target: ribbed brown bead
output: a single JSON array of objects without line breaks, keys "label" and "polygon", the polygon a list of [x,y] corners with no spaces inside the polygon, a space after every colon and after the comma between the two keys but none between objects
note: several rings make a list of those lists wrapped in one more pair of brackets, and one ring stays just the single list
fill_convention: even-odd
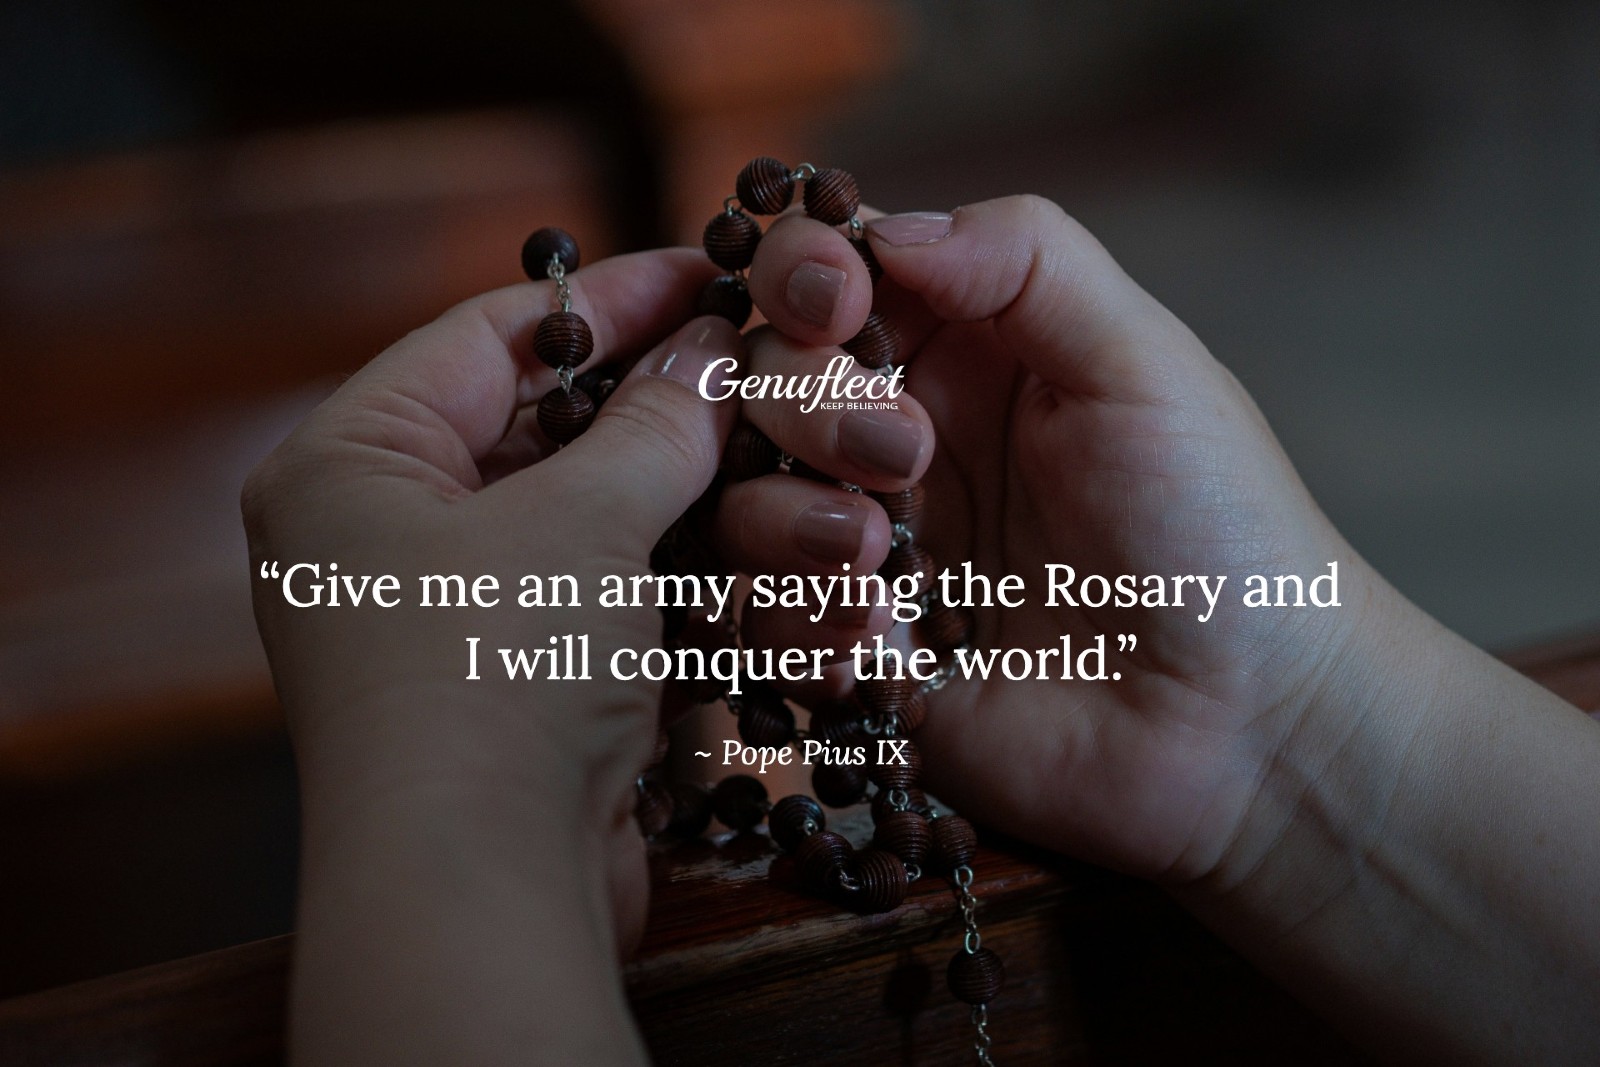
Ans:
[{"label": "ribbed brown bead", "polygon": [[923,760],[915,743],[908,740],[896,739],[903,741],[898,755],[905,760],[904,764],[889,761],[893,757],[886,753],[884,760],[869,767],[869,779],[882,790],[894,789],[911,790],[919,784],[923,766]]},{"label": "ribbed brown bead", "polygon": [[804,207],[807,214],[814,219],[832,225],[844,224],[856,213],[860,203],[860,194],[854,176],[839,168],[826,168],[818,171],[806,181],[803,196]]},{"label": "ribbed brown bead", "polygon": [[947,652],[961,645],[971,643],[975,622],[971,609],[963,605],[949,605],[937,600],[931,607],[922,624],[924,637],[937,651]]},{"label": "ribbed brown bead", "polygon": [[653,837],[665,831],[670,823],[673,815],[674,800],[667,786],[653,779],[643,779],[638,786],[634,815],[644,836]]},{"label": "ribbed brown bead", "polygon": [[838,890],[838,875],[854,851],[848,840],[836,833],[826,830],[804,837],[795,848],[793,854],[803,882],[810,891],[819,895],[829,895]]},{"label": "ribbed brown bead", "polygon": [[927,713],[927,699],[920,689],[913,693],[913,697],[896,712],[901,729],[907,733],[917,731],[925,721]]},{"label": "ribbed brown bead", "polygon": [[968,821],[958,815],[944,815],[931,821],[933,840],[932,858],[941,870],[952,871],[962,866],[969,865],[976,853],[977,837],[975,830]]},{"label": "ribbed brown bead", "polygon": [[795,738],[795,720],[793,712],[777,694],[769,690],[746,696],[739,712],[737,725],[740,738],[747,745],[755,747],[783,747]]},{"label": "ribbed brown bead", "polygon": [[931,588],[936,577],[932,555],[925,549],[914,542],[891,549],[885,562],[877,572],[891,581],[899,576],[920,573],[921,577],[917,585],[914,595],[919,595]]},{"label": "ribbed brown bead", "polygon": [[556,227],[545,227],[534,232],[526,239],[521,252],[522,265],[525,272],[532,280],[543,280],[547,278],[549,265],[553,256],[558,257],[565,271],[569,273],[578,269],[580,258],[577,242],[568,232]]},{"label": "ribbed brown bead", "polygon": [[708,222],[703,232],[703,245],[711,261],[728,272],[740,270],[750,266],[762,235],[760,224],[744,212],[735,210],[719,213]]},{"label": "ribbed brown bead", "polygon": [[891,676],[881,678],[869,677],[858,680],[855,690],[862,702],[870,711],[883,715],[895,713],[908,701],[919,684],[909,676],[898,678]]},{"label": "ribbed brown bead", "polygon": [[715,277],[702,289],[695,306],[695,315],[715,315],[725,318],[737,328],[742,328],[748,321],[754,307],[744,280],[732,274]]},{"label": "ribbed brown bead", "polygon": [[947,982],[952,993],[957,999],[974,1006],[985,1005],[993,1001],[1003,987],[1005,977],[1003,964],[999,956],[987,948],[980,947],[977,952],[969,953],[962,949],[955,954],[947,968]]},{"label": "ribbed brown bead", "polygon": [[875,310],[868,316],[858,333],[842,343],[841,347],[863,367],[876,370],[890,365],[898,353],[900,344],[899,331],[888,318]]},{"label": "ribbed brown bead", "polygon": [[866,267],[871,281],[875,283],[883,276],[883,269],[867,239],[863,237],[851,237],[848,241],[861,257]]},{"label": "ribbed brown bead", "polygon": [[836,709],[814,712],[810,722],[809,735],[831,745],[852,745],[860,742],[864,735],[861,709],[852,703],[847,703]]},{"label": "ribbed brown bead", "polygon": [[821,807],[813,798],[800,794],[794,794],[778,801],[768,814],[768,824],[771,837],[783,850],[793,852],[803,839],[826,828],[826,819]]},{"label": "ribbed brown bead", "polygon": [[818,800],[831,807],[838,808],[848,807],[858,802],[864,797],[868,782],[864,767],[853,765],[823,764],[815,765],[812,775],[813,790]]},{"label": "ribbed brown bead", "polygon": [[851,874],[859,886],[849,896],[850,903],[858,910],[868,913],[887,912],[899,906],[905,898],[908,883],[905,864],[897,855],[878,849],[870,849],[857,854]]},{"label": "ribbed brown bead", "polygon": [[926,492],[920,482],[900,491],[891,493],[873,493],[873,497],[883,506],[891,524],[898,524],[913,528],[920,519],[925,505]]},{"label": "ribbed brown bead", "polygon": [[731,481],[745,481],[778,471],[781,453],[777,446],[758,429],[747,423],[740,423],[731,433],[724,451],[722,467]]},{"label": "ribbed brown bead", "polygon": [[874,846],[892,853],[908,864],[922,864],[932,845],[932,836],[927,821],[922,815],[910,810],[890,813],[877,822],[873,842]]},{"label": "ribbed brown bead", "polygon": [[[891,802],[890,790],[879,790],[872,798],[870,809],[874,823],[880,822],[896,809]],[[907,810],[927,808],[927,797],[921,789],[912,788],[905,791],[907,795]]]},{"label": "ribbed brown bead", "polygon": [[536,415],[539,426],[548,438],[558,444],[567,444],[582,434],[594,420],[595,407],[591,398],[581,390],[575,389],[568,392],[558,386],[545,394],[538,404]]},{"label": "ribbed brown bead", "polygon": [[557,310],[543,317],[537,326],[532,346],[538,358],[551,368],[575,367],[585,361],[593,351],[592,331],[584,318],[575,312]]},{"label": "ribbed brown bead", "polygon": [[712,796],[713,809],[717,819],[731,829],[741,831],[750,829],[759,824],[767,814],[767,790],[759,780],[747,775],[735,775],[724,779],[715,786]]},{"label": "ribbed brown bead", "polygon": [[598,407],[608,398],[626,372],[626,368],[613,363],[594,367],[576,376],[573,385],[590,395]]},{"label": "ribbed brown bead", "polygon": [[694,837],[703,833],[709,825],[713,814],[712,801],[710,791],[701,786],[690,783],[674,783],[668,787],[673,800],[673,813],[667,829],[673,834],[682,837]]},{"label": "ribbed brown bead", "polygon": [[771,157],[758,157],[748,162],[738,175],[735,185],[736,194],[741,206],[757,214],[776,214],[788,207],[793,198],[794,184],[789,168],[779,160]]}]

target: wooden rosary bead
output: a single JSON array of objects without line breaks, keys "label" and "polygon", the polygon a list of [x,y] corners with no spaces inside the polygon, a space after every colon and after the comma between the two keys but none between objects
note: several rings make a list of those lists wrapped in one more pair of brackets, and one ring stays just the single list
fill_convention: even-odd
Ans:
[{"label": "wooden rosary bead", "polygon": [[868,272],[870,280],[874,283],[880,280],[883,275],[883,269],[872,248],[869,241],[863,237],[850,237],[849,242],[864,262]]},{"label": "wooden rosary bead", "polygon": [[675,835],[683,837],[697,837],[707,829],[713,815],[713,805],[710,791],[701,786],[689,783],[675,783],[668,786],[673,802],[672,818],[668,825],[668,831]]},{"label": "wooden rosary bead", "polygon": [[980,947],[976,952],[968,953],[964,948],[955,954],[947,968],[947,983],[952,993],[957,999],[974,1006],[985,1005],[993,1001],[1004,985],[1004,967],[1000,957],[989,949]]},{"label": "wooden rosary bead", "polygon": [[818,800],[829,807],[842,808],[856,804],[865,796],[868,780],[864,768],[860,766],[821,763],[814,767],[812,775],[813,790]]},{"label": "wooden rosary bead", "polygon": [[810,736],[830,745],[849,745],[858,743],[864,735],[861,709],[852,702],[841,702],[837,707],[813,712],[809,729]]},{"label": "wooden rosary bead", "polygon": [[746,745],[754,747],[783,747],[795,738],[795,715],[780,696],[770,689],[746,695],[740,709],[737,723],[739,736]]},{"label": "wooden rosary bead", "polygon": [[879,574],[892,581],[896,578],[905,575],[922,574],[913,595],[920,595],[930,590],[936,577],[932,555],[925,549],[915,542],[890,549],[886,562],[877,570]]},{"label": "wooden rosary bead", "polygon": [[576,376],[573,383],[575,387],[581,389],[588,394],[598,407],[606,400],[619,382],[625,375],[627,369],[614,364],[607,364],[592,368]]},{"label": "wooden rosary bead", "polygon": [[704,287],[697,300],[695,308],[696,315],[716,315],[724,318],[741,330],[748,321],[753,310],[753,304],[744,279],[732,274],[715,277]]},{"label": "wooden rosary bead", "polygon": [[556,227],[544,227],[531,234],[524,243],[521,254],[522,267],[530,279],[543,280],[547,278],[549,265],[553,257],[558,258],[567,274],[577,270],[580,260],[577,242],[568,232]]},{"label": "wooden rosary bead", "polygon": [[869,779],[881,790],[895,789],[910,790],[916,787],[920,780],[923,767],[923,761],[918,748],[913,742],[905,740],[898,754],[906,763],[888,762],[894,757],[886,755],[884,760],[869,767]]},{"label": "wooden rosary bead", "polygon": [[724,451],[722,468],[732,482],[746,481],[777,471],[781,457],[781,451],[762,431],[747,423],[740,423],[731,433]]},{"label": "wooden rosary bead", "polygon": [[595,406],[591,398],[581,390],[575,388],[569,392],[558,386],[545,394],[538,404],[536,415],[539,426],[548,438],[559,445],[570,443],[583,433],[593,421],[595,414]]},{"label": "wooden rosary bead", "polygon": [[750,266],[762,235],[761,226],[752,218],[740,210],[720,212],[708,222],[703,232],[702,240],[706,253],[713,263],[727,271],[738,271]]},{"label": "wooden rosary bead", "polygon": [[870,849],[857,855],[851,873],[859,887],[848,895],[852,905],[863,912],[876,913],[891,911],[904,901],[908,885],[907,872],[904,863],[894,854],[877,849]]},{"label": "wooden rosary bead", "polygon": [[883,678],[869,677],[860,679],[856,684],[855,691],[868,710],[879,715],[895,714],[911,697],[918,687],[918,683],[908,676],[899,678],[887,676]]},{"label": "wooden rosary bead", "polygon": [[759,824],[765,817],[768,809],[766,788],[759,780],[747,775],[735,775],[724,779],[715,785],[712,796],[713,809],[717,819],[731,829],[738,831],[749,830]]},{"label": "wooden rosary bead", "polygon": [[900,344],[899,332],[887,317],[876,311],[871,311],[857,334],[842,343],[841,347],[862,366],[874,370],[889,366],[898,353]]},{"label": "wooden rosary bead", "polygon": [[666,830],[673,817],[674,800],[667,786],[653,779],[642,779],[638,785],[634,815],[644,836],[653,838]]},{"label": "wooden rosary bead", "polygon": [[976,854],[977,836],[972,824],[958,815],[943,815],[931,821],[933,844],[932,858],[941,870],[953,871],[960,867],[969,865]]},{"label": "wooden rosary bead", "polygon": [[812,798],[799,793],[780,799],[768,814],[769,831],[773,841],[786,851],[793,852],[805,838],[825,829],[826,821],[822,807]]},{"label": "wooden rosary bead", "polygon": [[594,345],[592,331],[584,318],[575,312],[558,310],[543,317],[537,326],[533,342],[534,353],[545,364],[555,369],[578,366],[590,356]]},{"label": "wooden rosary bead", "polygon": [[803,196],[805,212],[812,218],[830,225],[837,225],[845,223],[856,214],[860,204],[860,194],[854,176],[839,168],[826,168],[818,171],[806,181]]},{"label": "wooden rosary bead", "polygon": [[959,646],[969,644],[972,640],[975,622],[971,609],[963,605],[949,605],[937,600],[931,607],[923,622],[923,633],[928,643],[941,653],[947,653]]},{"label": "wooden rosary bead", "polygon": [[919,813],[910,810],[890,813],[877,823],[873,842],[874,846],[892,853],[900,858],[904,863],[921,865],[932,847],[932,835],[926,819]]},{"label": "wooden rosary bead", "polygon": [[926,492],[920,482],[900,491],[891,493],[873,493],[872,496],[883,506],[891,524],[903,525],[909,528],[914,527],[921,517],[925,503]]},{"label": "wooden rosary bead", "polygon": [[848,840],[835,832],[823,830],[802,839],[795,848],[793,854],[803,882],[810,891],[818,895],[830,895],[838,889],[838,876],[855,851]]},{"label": "wooden rosary bead", "polygon": [[[870,808],[875,825],[896,810],[891,801],[890,790],[880,790],[873,795]],[[927,796],[920,788],[906,789],[907,810],[927,808]]]},{"label": "wooden rosary bead", "polygon": [[742,207],[757,214],[767,215],[776,214],[788,207],[793,198],[794,182],[788,166],[773,157],[757,157],[746,164],[737,177],[735,185],[736,195]]},{"label": "wooden rosary bead", "polygon": [[927,696],[919,689],[913,693],[912,698],[903,705],[896,713],[900,727],[903,732],[910,733],[919,729],[926,719],[927,711]]}]

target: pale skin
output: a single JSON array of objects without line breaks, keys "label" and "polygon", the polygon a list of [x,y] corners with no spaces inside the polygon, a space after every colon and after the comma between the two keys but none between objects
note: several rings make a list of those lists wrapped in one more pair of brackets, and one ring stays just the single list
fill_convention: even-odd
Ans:
[{"label": "pale skin", "polygon": [[[1136,653],[1112,657],[1120,682],[954,684],[937,695],[921,733],[931,791],[976,818],[1043,845],[1158,882],[1240,950],[1380,1056],[1397,1062],[1586,1063],[1600,1045],[1600,843],[1600,725],[1451,634],[1401,597],[1354,552],[1316,507],[1248,396],[1203,346],[1056,206],[1023,196],[868,227],[886,278],[879,291],[912,356],[906,430],[876,457],[835,416],[798,418],[778,401],[745,401],[741,414],[809,464],[872,489],[928,486],[924,541],[940,561],[972,560],[980,573],[1036,576],[1053,560],[1105,574],[1318,574],[1340,563],[1341,608],[1247,610],[1227,595],[1204,625],[1190,611],[1024,607],[978,613],[977,645],[1034,648],[1108,632],[1139,635]],[[627,818],[632,778],[649,751],[659,693],[648,684],[461,684],[460,619],[405,610],[292,610],[258,586],[258,617],[301,758],[308,821],[291,1043],[299,1063],[643,1062],[614,961],[642,922],[642,847]],[[245,496],[253,560],[338,559],[346,573],[643,573],[650,543],[711,479],[738,401],[709,403],[670,377],[634,375],[580,442],[549,458],[513,413],[554,379],[516,369],[551,294],[532,284],[484,296],[407,338],[350,381],[253,475]],[[836,231],[788,216],[762,242],[750,288],[772,326],[741,342],[705,319],[661,343],[710,268],[690,251],[653,253],[586,267],[574,277],[578,308],[595,324],[600,357],[659,346],[643,365],[679,372],[732,353],[753,373],[815,372],[818,351],[856,333],[873,299],[860,259]],[[715,525],[729,564],[753,573],[875,568],[888,550],[889,524],[877,505],[836,526],[826,553],[801,535],[800,513],[817,502],[852,503],[816,482],[772,476],[726,492]],[[599,647],[648,646],[659,624],[652,610],[475,612],[472,632],[531,647],[551,633],[590,632]],[[886,612],[838,615],[810,628],[793,612],[766,611],[742,620],[753,644],[843,648],[886,627]],[[793,275],[819,266],[843,273],[830,298],[791,302]]]}]

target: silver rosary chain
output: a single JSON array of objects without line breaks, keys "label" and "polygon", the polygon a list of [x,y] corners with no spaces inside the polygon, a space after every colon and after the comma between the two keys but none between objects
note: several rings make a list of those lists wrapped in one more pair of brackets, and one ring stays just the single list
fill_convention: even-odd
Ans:
[{"label": "silver rosary chain", "polygon": [[[970,890],[974,879],[974,874],[970,865],[963,865],[952,871],[951,882],[965,928],[962,951],[970,955],[977,953],[983,945],[977,921],[978,902]],[[994,1067],[990,1054],[992,1039],[988,1031],[988,1018],[987,1005],[976,1005],[972,1011],[972,1022],[975,1030],[974,1047],[978,1062],[986,1067]]]},{"label": "silver rosary chain", "polygon": [[570,312],[572,303],[570,287],[566,280],[566,270],[558,254],[552,254],[551,259],[546,269],[547,276],[556,283],[558,298],[562,312]]}]

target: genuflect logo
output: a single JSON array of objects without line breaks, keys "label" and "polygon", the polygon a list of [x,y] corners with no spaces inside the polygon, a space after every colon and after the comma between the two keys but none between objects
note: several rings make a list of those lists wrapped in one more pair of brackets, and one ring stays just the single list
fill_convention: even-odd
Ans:
[{"label": "genuflect logo", "polygon": [[705,399],[715,401],[728,399],[737,394],[744,399],[793,399],[801,402],[800,412],[866,407],[898,407],[894,402],[904,388],[903,367],[896,366],[882,373],[860,372],[851,356],[842,354],[832,359],[822,373],[805,375],[754,375],[738,379],[738,362],[730,356],[713,360],[699,378],[698,390]]}]

